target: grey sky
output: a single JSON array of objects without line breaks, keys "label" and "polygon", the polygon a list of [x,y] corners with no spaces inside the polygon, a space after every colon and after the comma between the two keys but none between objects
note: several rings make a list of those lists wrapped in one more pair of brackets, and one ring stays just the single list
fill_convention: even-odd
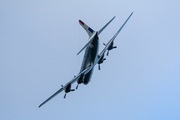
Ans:
[{"label": "grey sky", "polygon": [[[14,1],[8,0],[0,0],[0,96],[0,120],[11,120],[15,119],[20,120],[46,120],[71,119],[75,120],[84,119],[88,120],[97,119],[147,120],[179,120],[180,118],[180,61],[180,37],[179,33],[180,29],[180,0],[153,0],[145,1],[139,0],[135,1],[129,0],[124,1],[120,0],[105,1],[97,0],[85,1],[81,0],[71,1],[53,0],[55,1],[41,0],[18,0]],[[104,30],[100,36],[100,46],[99,53],[103,48],[103,42],[107,43],[127,18],[131,12],[135,12],[114,42],[119,47],[110,52],[106,60],[101,66],[101,72],[96,66],[91,81],[87,86],[81,84],[77,91],[67,94],[67,99],[63,99],[64,94],[63,92],[39,109],[38,105],[59,89],[61,85],[72,79],[74,75],[78,74],[82,62],[83,52],[77,56],[77,52],[87,43],[88,35],[78,23],[79,18],[93,29],[98,30],[114,16],[117,16],[112,23]],[[72,87],[76,87],[75,83]]]}]

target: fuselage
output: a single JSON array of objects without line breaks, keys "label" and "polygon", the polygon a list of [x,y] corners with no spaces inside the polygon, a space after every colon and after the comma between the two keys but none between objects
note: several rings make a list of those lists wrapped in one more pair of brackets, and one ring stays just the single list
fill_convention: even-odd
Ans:
[{"label": "fuselage", "polygon": [[93,67],[89,72],[84,75],[83,82],[84,84],[88,84],[91,78],[93,72],[95,61],[96,61],[99,47],[99,42],[98,33],[96,32],[94,37],[92,41],[88,47],[86,48],[84,56],[81,67],[80,72],[81,72],[86,69],[89,65],[92,65]]}]

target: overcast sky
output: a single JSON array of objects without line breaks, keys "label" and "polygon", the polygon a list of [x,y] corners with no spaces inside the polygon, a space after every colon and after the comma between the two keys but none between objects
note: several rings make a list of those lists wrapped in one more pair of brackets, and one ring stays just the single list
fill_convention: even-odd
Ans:
[{"label": "overcast sky", "polygon": [[[108,120],[112,119],[127,120],[180,120],[180,23],[180,0],[135,0],[113,0],[109,1],[99,0],[91,0],[87,1],[79,0],[72,1],[54,0],[0,0],[0,120],[83,120],[91,120],[95,119],[100,120]],[[99,53],[103,48],[103,42],[107,43],[112,37],[127,18],[131,12],[135,12],[115,40],[115,44],[119,48],[110,51],[108,58],[101,66],[101,72],[96,65],[91,81],[88,85],[80,85],[78,89],[74,92],[67,94],[66,99],[63,98],[64,91],[39,109],[38,106],[61,87],[73,78],[79,72],[84,52],[77,56],[77,52],[88,42],[88,36],[84,29],[79,25],[78,20],[80,19],[92,28],[97,31],[104,25],[114,16],[117,16],[113,21],[100,35],[100,46]],[[77,84],[75,83],[71,88],[75,88]]]}]

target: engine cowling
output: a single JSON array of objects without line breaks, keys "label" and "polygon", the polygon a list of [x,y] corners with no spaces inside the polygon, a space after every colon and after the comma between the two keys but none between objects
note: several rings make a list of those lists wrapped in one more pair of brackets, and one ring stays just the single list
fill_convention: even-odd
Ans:
[{"label": "engine cowling", "polygon": [[78,83],[76,87],[77,90],[79,85],[80,84],[84,82],[84,75],[85,74],[81,75],[77,82]]},{"label": "engine cowling", "polygon": [[117,48],[117,46],[113,46],[114,43],[112,42],[108,48],[107,57],[108,55],[110,50],[111,50],[115,48]]},{"label": "engine cowling", "polygon": [[100,71],[100,63],[101,65],[104,61],[105,60],[107,59],[105,57],[104,59],[104,54],[103,54],[98,62],[98,67]]},{"label": "engine cowling", "polygon": [[72,91],[76,91],[73,89],[71,89],[71,83],[70,83],[66,86],[65,91],[64,99],[65,97],[66,99],[66,94]]},{"label": "engine cowling", "polygon": [[71,91],[71,84],[68,84],[66,88],[65,89],[66,94],[67,93]]}]

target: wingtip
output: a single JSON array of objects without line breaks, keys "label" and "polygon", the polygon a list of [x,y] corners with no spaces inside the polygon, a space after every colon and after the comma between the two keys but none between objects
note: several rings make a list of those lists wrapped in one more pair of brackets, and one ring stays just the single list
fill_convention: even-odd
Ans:
[{"label": "wingtip", "polygon": [[39,108],[43,105],[39,105],[38,108]]},{"label": "wingtip", "polygon": [[83,25],[84,25],[84,21],[83,23],[80,19],[79,22],[79,23]]},{"label": "wingtip", "polygon": [[116,16],[115,15],[112,19],[112,20],[115,19]]}]

